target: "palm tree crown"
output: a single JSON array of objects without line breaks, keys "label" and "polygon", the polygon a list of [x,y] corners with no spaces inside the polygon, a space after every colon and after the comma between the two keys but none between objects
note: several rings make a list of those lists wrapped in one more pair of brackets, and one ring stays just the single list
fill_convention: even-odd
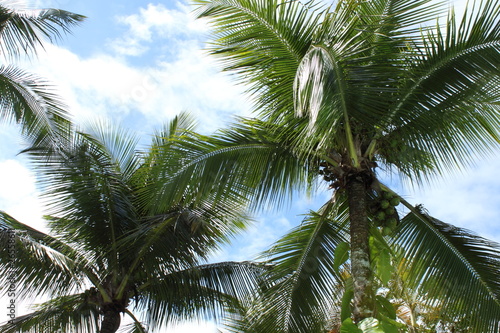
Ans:
[{"label": "palm tree crown", "polygon": [[[380,181],[380,167],[398,173],[402,179],[418,184],[452,169],[469,165],[499,147],[500,51],[500,3],[495,0],[475,1],[460,20],[451,10],[448,14],[443,4],[430,1],[379,0],[369,1],[340,0],[328,8],[310,1],[217,0],[196,0],[198,16],[209,19],[214,28],[213,54],[248,87],[260,120],[246,122],[250,129],[241,130],[242,124],[225,132],[219,143],[231,146],[229,157],[228,147],[209,154],[205,158],[238,158],[254,143],[254,155],[275,150],[275,167],[267,170],[277,171],[279,162],[285,169],[267,174],[256,188],[256,199],[279,195],[274,192],[292,188],[294,182],[314,179],[311,175],[321,174],[335,194],[316,219],[302,250],[294,252],[290,243],[272,256],[280,262],[289,256],[298,264],[285,275],[278,268],[276,278],[282,285],[288,275],[287,289],[293,300],[285,297],[282,289],[269,304],[281,311],[281,330],[288,332],[309,332],[314,316],[306,315],[326,312],[322,289],[332,292],[326,281],[336,284],[340,278],[333,265],[337,245],[349,242],[348,261],[340,261],[348,266],[352,282],[342,284],[348,289],[344,303],[352,306],[352,322],[370,326],[376,316],[380,326],[389,325],[392,319],[379,310],[385,303],[375,292],[377,280],[389,284],[391,272],[399,270],[411,287],[426,293],[428,300],[443,307],[443,312],[474,313],[477,317],[469,319],[469,325],[478,331],[496,332],[500,315],[497,279],[491,272],[498,266],[498,246],[465,231],[445,226],[405,201]],[[330,223],[347,226],[349,235],[342,233],[344,239],[325,235]],[[485,306],[480,313],[463,298],[465,294]],[[304,272],[304,262],[318,260],[316,271]],[[470,278],[478,283],[459,292],[443,285],[470,286]],[[307,298],[299,290],[304,282],[313,295]],[[401,219],[400,202],[409,209],[409,213]],[[262,165],[244,166],[261,174]],[[321,249],[325,254],[314,259],[314,250]],[[347,329],[353,325],[348,315],[343,327]],[[296,170],[302,162],[304,173]],[[293,301],[306,300],[297,306]],[[300,160],[292,166],[290,159]],[[261,161],[253,156],[250,161]]]},{"label": "palm tree crown", "polygon": [[[239,306],[238,297],[248,294],[261,272],[260,265],[229,262],[213,264],[204,263],[208,255],[245,225],[245,217],[241,212],[242,200],[229,192],[225,198],[214,199],[212,194],[199,192],[194,183],[184,187],[182,200],[163,204],[162,208],[157,207],[155,199],[157,190],[169,191],[168,178],[185,162],[175,149],[177,136],[189,135],[190,121],[182,114],[156,135],[146,152],[138,152],[136,148],[137,140],[121,130],[109,131],[109,124],[100,124],[90,133],[76,133],[57,152],[39,147],[30,151],[40,172],[44,193],[52,214],[46,217],[52,234],[45,234],[17,221],[3,212],[0,216],[1,242],[6,245],[11,234],[16,238],[16,254],[14,262],[9,262],[8,254],[3,251],[0,267],[11,274],[1,275],[1,282],[5,284],[10,275],[16,276],[20,298],[28,298],[41,295],[52,295],[51,300],[37,306],[35,312],[15,319],[1,327],[2,332],[45,332],[68,331],[109,333],[118,330],[122,312],[134,320],[127,332],[144,332],[158,329],[166,323],[196,317],[214,317],[229,309],[236,312]],[[144,321],[140,322],[131,311],[131,305],[142,314]]]}]

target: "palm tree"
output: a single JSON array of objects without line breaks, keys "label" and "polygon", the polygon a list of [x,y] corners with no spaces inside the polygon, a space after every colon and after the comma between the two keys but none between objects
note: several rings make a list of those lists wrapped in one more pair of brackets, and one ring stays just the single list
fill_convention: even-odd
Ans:
[{"label": "palm tree", "polygon": [[[23,133],[35,143],[41,140],[54,136],[55,132],[68,129],[68,116],[63,102],[55,93],[55,89],[45,80],[36,75],[30,74],[13,65],[3,64],[0,67],[0,117],[21,124]],[[36,54],[38,48],[43,47],[44,39],[55,41],[61,37],[61,32],[70,32],[70,28],[84,20],[84,16],[58,9],[30,10],[14,9],[0,3],[0,54],[5,61],[12,61],[23,55],[31,55]]]},{"label": "palm tree", "polygon": [[[244,262],[206,263],[207,257],[246,225],[247,218],[242,212],[242,198],[236,193],[228,191],[224,197],[215,198],[213,192],[200,192],[195,183],[184,187],[182,200],[158,205],[154,199],[158,183],[167,183],[168,175],[174,174],[186,161],[187,156],[175,153],[181,150],[175,138],[189,133],[192,124],[187,116],[182,114],[156,134],[151,145],[143,152],[138,152],[136,138],[119,129],[109,130],[110,124],[98,124],[88,133],[76,133],[56,152],[40,148],[29,150],[41,179],[44,196],[53,215],[46,216],[50,230],[49,234],[38,231],[2,212],[0,216],[0,240],[3,246],[13,250],[1,252],[0,268],[8,274],[2,274],[0,282],[4,289],[13,278],[18,299],[27,299],[48,294],[52,299],[36,306],[34,312],[14,319],[0,327],[1,332],[116,332],[120,325],[122,312],[133,320],[126,332],[153,332],[167,323],[196,318],[214,318],[229,310],[236,313],[252,290],[262,273],[261,265]],[[141,322],[131,310],[136,310],[145,319]]]},{"label": "palm tree", "polygon": [[[388,283],[387,270],[406,257],[403,267],[414,289],[427,293],[427,299],[444,304],[449,311],[470,311],[476,315],[469,324],[478,331],[497,331],[500,316],[499,281],[493,272],[498,266],[498,246],[465,232],[452,233],[453,228],[447,227],[408,203],[381,182],[380,171],[387,170],[396,173],[407,182],[420,185],[445,172],[475,163],[481,157],[497,149],[499,140],[500,50],[499,2],[495,0],[478,1],[469,6],[462,19],[457,20],[453,10],[447,14],[442,4],[426,0],[406,1],[402,0],[338,1],[334,7],[325,7],[312,1],[246,0],[196,0],[198,16],[209,19],[214,27],[215,40],[211,52],[222,59],[225,69],[234,73],[241,83],[248,85],[259,120],[246,122],[222,133],[212,146],[213,150],[198,157],[221,170],[223,159],[233,160],[225,171],[241,167],[250,187],[255,186],[254,203],[271,203],[302,181],[311,181],[319,173],[334,191],[333,199],[325,205],[300,250],[290,241],[276,256],[283,259],[293,255],[294,269],[289,269],[287,275],[278,269],[277,282],[289,281],[287,299],[282,291],[273,293],[281,302],[271,303],[282,318],[282,331],[311,332],[313,314],[321,313],[333,288],[327,285],[336,274],[331,263],[336,247],[330,236],[320,237],[323,225],[329,221],[348,224],[349,270],[352,277],[352,293],[345,293],[346,304],[352,304],[352,322],[366,326],[374,321],[382,302],[375,293],[374,279]],[[316,267],[323,267],[305,274],[303,270],[308,258],[318,261]],[[399,217],[400,201],[409,211],[404,218]],[[312,250],[324,250],[324,256],[314,256]],[[183,174],[193,178],[194,166]],[[209,173],[197,163],[202,175]],[[344,329],[353,325],[348,317]]]}]

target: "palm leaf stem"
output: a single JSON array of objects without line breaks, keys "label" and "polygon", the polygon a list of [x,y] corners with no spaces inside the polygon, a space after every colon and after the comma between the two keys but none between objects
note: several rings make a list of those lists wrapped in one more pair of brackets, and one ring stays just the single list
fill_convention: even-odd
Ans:
[{"label": "palm leaf stem", "polygon": [[328,163],[336,167],[337,166],[339,166],[339,162],[336,161],[329,156],[327,155],[323,155],[322,154],[321,159],[323,159]]},{"label": "palm leaf stem", "polygon": [[143,327],[141,323],[134,315],[130,310],[126,309],[125,308],[125,313],[133,320],[136,325],[136,329],[137,327],[139,331],[139,333],[147,333],[145,329]]},{"label": "palm leaf stem", "polygon": [[[373,156],[374,155],[377,148],[377,137],[376,134],[369,144],[364,154],[364,157],[370,159],[368,160],[372,160]],[[379,133],[381,134],[382,132],[380,131]]]},{"label": "palm leaf stem", "polygon": [[[111,302],[111,299],[106,291],[100,282],[99,278],[90,270],[87,268],[88,262],[71,247],[58,239],[50,235],[35,229],[16,220],[7,214],[0,211],[0,218],[10,231],[25,231],[30,237],[24,237],[22,238],[29,242],[36,242],[39,246],[44,246],[64,257],[69,262],[70,262],[81,271],[100,292],[105,302]],[[21,234],[17,233],[17,237],[21,238]],[[61,250],[71,255],[64,254]],[[48,245],[41,243],[41,241],[48,244]],[[82,258],[84,263],[81,263]],[[71,257],[76,256],[80,258]]]},{"label": "palm leaf stem", "polygon": [[117,297],[119,300],[122,296],[129,281],[141,259],[145,253],[150,247],[160,236],[163,232],[169,225],[171,221],[170,219],[166,219],[160,225],[154,229],[153,236],[149,238],[149,240],[142,246],[133,262],[132,263],[129,268],[128,271],[122,279],[120,284],[117,290]]},{"label": "palm leaf stem", "polygon": [[344,117],[344,123],[346,139],[347,144],[352,164],[357,169],[360,165],[352,133],[346,99],[347,94],[347,90],[345,85],[344,76],[338,63],[337,59],[335,59],[331,53],[327,48],[322,45],[316,45],[315,47],[322,49],[325,54],[330,58],[330,61],[334,68],[337,79],[336,82],[338,82],[339,96],[341,99],[341,106]]}]

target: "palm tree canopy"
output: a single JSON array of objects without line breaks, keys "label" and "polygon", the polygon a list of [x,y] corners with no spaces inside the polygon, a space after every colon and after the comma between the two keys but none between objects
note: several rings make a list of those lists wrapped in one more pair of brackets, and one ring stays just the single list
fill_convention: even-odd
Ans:
[{"label": "palm tree canopy", "polygon": [[[33,313],[19,317],[13,322],[2,327],[2,332],[46,332],[75,329],[85,332],[114,332],[118,328],[120,312],[131,316],[139,333],[154,330],[168,323],[195,317],[202,318],[218,316],[228,309],[238,311],[239,300],[249,296],[263,269],[258,264],[227,262],[212,264],[206,263],[208,256],[245,226],[248,219],[242,211],[245,202],[231,196],[214,199],[213,193],[199,191],[195,184],[185,186],[182,200],[163,202],[163,210],[158,209],[148,198],[156,197],[157,189],[168,190],[168,185],[158,188],[157,183],[168,184],[170,170],[164,170],[164,166],[182,163],[171,161],[180,158],[171,147],[178,144],[174,138],[190,133],[191,122],[186,115],[180,115],[155,135],[151,145],[141,152],[137,148],[137,139],[121,129],[110,130],[113,126],[102,122],[92,127],[92,131],[75,133],[55,152],[50,145],[45,151],[42,146],[28,151],[40,173],[40,180],[50,214],[45,217],[52,233],[46,234],[31,228],[4,213],[0,215],[2,242],[6,247],[10,235],[15,235],[16,261],[10,261],[7,253],[2,253],[0,267],[16,275],[21,299],[50,294],[52,300],[42,304]],[[128,307],[132,302],[143,315],[144,324],[133,316]],[[0,278],[7,285],[8,274]],[[196,192],[197,201],[191,199]]]},{"label": "palm tree canopy", "polygon": [[[373,293],[378,279],[387,286],[393,272],[401,273],[414,292],[424,292],[429,301],[458,321],[459,314],[475,313],[478,317],[466,319],[475,330],[492,332],[498,330],[499,306],[497,280],[492,273],[498,269],[498,246],[468,232],[450,227],[420,212],[408,203],[403,203],[411,212],[399,219],[401,198],[380,182],[379,170],[393,171],[409,182],[419,184],[439,174],[476,163],[479,158],[499,149],[500,51],[500,2],[496,0],[474,1],[460,19],[445,2],[389,0],[360,1],[340,0],[329,8],[313,1],[215,0],[196,0],[198,17],[209,19],[215,35],[210,50],[238,80],[247,86],[260,121],[270,130],[268,136],[254,134],[254,139],[281,142],[290,158],[297,158],[297,169],[302,165],[303,171],[290,173],[268,166],[265,185],[255,187],[254,198],[285,196],[275,193],[305,186],[300,181],[315,182],[319,173],[335,193],[331,203],[326,204],[320,218],[310,219],[301,228],[310,232],[308,236],[286,236],[272,257],[285,265],[275,274],[276,292],[264,295],[263,299],[273,311],[265,312],[257,305],[257,318],[265,314],[262,321],[251,315],[249,321],[255,325],[276,323],[283,332],[308,332],[308,327],[322,327],[319,318],[326,319],[325,304],[336,299],[347,305],[353,304],[353,319],[358,322],[374,313],[382,326],[393,325],[392,313],[381,311],[387,304]],[[347,248],[340,238],[326,237],[320,231],[326,231],[325,218],[342,225],[344,217],[349,224],[349,258],[351,281],[342,283],[346,292],[319,300],[321,288],[337,283],[336,248]],[[312,250],[328,252],[311,272],[311,281],[304,281],[296,277]],[[261,150],[254,150],[254,156],[248,159],[245,170],[261,170],[262,164],[257,156]],[[442,285],[448,278],[472,293],[461,293]],[[231,146],[204,155],[209,160],[223,151],[243,149],[243,145]],[[397,199],[382,209],[386,193]],[[466,294],[478,302],[472,304],[463,300]],[[352,328],[352,322],[345,322],[344,329]],[[322,246],[309,246],[321,240]],[[475,312],[479,302],[483,311]],[[282,273],[289,268],[288,279]],[[246,131],[233,127],[238,134]],[[301,248],[290,239],[303,244]]]},{"label": "palm tree canopy", "polygon": [[[475,2],[460,21],[452,12],[443,18],[447,4],[423,0],[410,2],[399,0],[359,1],[339,1],[333,9],[298,1],[220,0],[196,0],[198,17],[207,17],[214,26],[215,41],[211,50],[214,55],[221,58],[226,70],[236,73],[238,79],[247,85],[256,102],[255,110],[267,120],[285,122],[296,116],[307,116],[309,126],[294,134],[298,144],[327,153],[334,149],[358,169],[367,160],[382,163],[415,180],[459,166],[474,163],[477,157],[498,148],[499,132],[499,72],[500,30],[497,19],[500,9],[498,1]],[[441,15],[441,22],[436,27],[434,20]]]}]

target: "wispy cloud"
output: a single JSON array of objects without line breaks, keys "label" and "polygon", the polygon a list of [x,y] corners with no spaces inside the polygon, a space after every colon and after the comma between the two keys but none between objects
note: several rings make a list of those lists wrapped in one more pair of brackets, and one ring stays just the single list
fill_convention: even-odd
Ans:
[{"label": "wispy cloud", "polygon": [[[179,5],[177,9],[168,9],[160,5],[150,5],[145,9],[141,9],[138,14],[118,18],[118,21],[128,25],[129,29],[123,36],[111,40],[107,48],[87,58],[83,58],[61,47],[50,45],[40,53],[38,62],[29,64],[29,68],[56,83],[61,94],[66,100],[77,121],[98,117],[111,117],[115,120],[124,121],[132,113],[138,113],[144,118],[145,124],[141,124],[141,130],[167,120],[182,111],[186,110],[194,114],[201,125],[200,131],[210,132],[220,127],[235,115],[249,114],[249,105],[243,95],[242,87],[235,85],[229,76],[220,72],[219,65],[202,50],[204,28],[192,16],[184,6]],[[137,65],[129,51],[140,47],[140,52],[133,51],[133,55],[139,55],[149,61]]]},{"label": "wispy cloud", "polygon": [[500,242],[500,179],[497,175],[500,168],[500,157],[481,160],[477,166],[463,172],[450,175],[426,188],[409,194],[409,199],[412,203],[423,204],[430,214],[446,222],[474,231],[487,238]]},{"label": "wispy cloud", "polygon": [[10,159],[1,161],[0,162],[0,209],[8,213],[15,218],[41,231],[46,231],[45,223],[42,220],[43,210],[43,206],[39,197],[39,193],[35,186],[35,177],[32,172],[17,160]]},{"label": "wispy cloud", "polygon": [[187,39],[195,39],[208,30],[202,21],[195,21],[191,12],[191,8],[177,1],[175,9],[170,9],[161,4],[148,4],[146,8],[140,8],[138,13],[127,16],[121,16],[116,18],[117,23],[124,25],[128,27],[128,33],[123,36],[113,40],[110,44],[111,48],[119,54],[135,56],[141,55],[148,51],[150,47],[165,40],[176,42],[180,42]]}]

